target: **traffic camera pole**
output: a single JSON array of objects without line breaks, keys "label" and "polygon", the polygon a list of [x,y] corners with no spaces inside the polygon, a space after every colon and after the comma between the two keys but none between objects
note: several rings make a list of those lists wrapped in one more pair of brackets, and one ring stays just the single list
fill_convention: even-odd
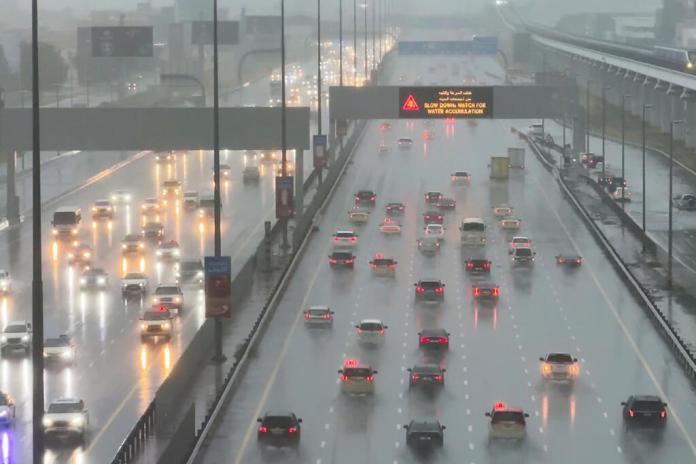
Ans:
[{"label": "traffic camera pole", "polygon": [[[283,177],[287,176],[286,121],[286,76],[285,63],[286,59],[285,52],[285,1],[281,0],[281,101],[281,149],[282,157],[281,172]],[[289,245],[288,236],[288,219],[283,217],[282,224],[283,248],[287,249]]]},{"label": "traffic camera pole", "polygon": [[[320,4],[321,0],[317,0],[317,61],[318,59],[317,68],[317,87],[318,91],[317,110],[317,134],[322,136],[322,84],[321,61],[321,8]],[[318,185],[321,186],[322,182],[323,167],[318,167]]]},{"label": "traffic camera pole", "polygon": [[32,385],[33,392],[32,415],[33,464],[43,464],[44,448],[43,419],[44,409],[44,381],[43,372],[44,368],[43,351],[43,294],[42,271],[41,186],[40,160],[39,77],[38,28],[38,0],[32,0],[32,129],[33,135],[32,158],[32,238],[33,242],[32,312],[32,364],[33,368]]},{"label": "traffic camera pole", "polygon": [[[218,4],[217,0],[213,0],[213,145],[214,167],[214,252],[216,257],[222,256],[221,247],[221,206],[220,183],[220,152],[219,129],[219,91],[218,87],[219,83],[218,56]],[[223,363],[226,359],[222,352],[222,320],[220,316],[216,316],[214,329],[215,345],[215,353],[212,361]]]}]

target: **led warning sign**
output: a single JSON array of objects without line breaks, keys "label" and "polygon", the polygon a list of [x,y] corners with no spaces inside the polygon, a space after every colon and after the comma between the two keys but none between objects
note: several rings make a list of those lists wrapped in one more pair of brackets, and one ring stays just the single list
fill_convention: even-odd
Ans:
[{"label": "led warning sign", "polygon": [[399,118],[421,118],[425,119],[432,118],[462,118],[471,119],[492,117],[493,93],[493,87],[399,87]]}]

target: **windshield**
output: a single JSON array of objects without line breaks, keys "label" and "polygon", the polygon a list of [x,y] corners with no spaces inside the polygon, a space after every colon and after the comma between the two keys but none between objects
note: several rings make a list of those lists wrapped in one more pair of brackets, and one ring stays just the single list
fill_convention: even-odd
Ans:
[{"label": "windshield", "polygon": [[4,332],[7,333],[23,333],[27,332],[27,327],[24,325],[10,325],[5,328]]},{"label": "windshield", "polygon": [[468,223],[463,223],[462,228],[463,231],[472,232],[484,232],[485,230],[485,226],[483,223],[473,222],[466,222]]},{"label": "windshield", "polygon": [[111,204],[109,200],[99,200],[95,202],[95,205],[99,207],[107,207],[111,206]]},{"label": "windshield", "polygon": [[195,271],[200,270],[204,269],[203,268],[200,262],[195,262],[185,261],[187,262],[182,262],[180,266],[182,271]]},{"label": "windshield", "polygon": [[74,225],[77,220],[77,215],[73,212],[56,212],[53,217],[53,221],[54,225]]},{"label": "windshield", "polygon": [[52,403],[48,409],[48,414],[60,414],[81,413],[82,409],[79,403]]},{"label": "windshield", "polygon": [[640,411],[660,411],[664,409],[664,407],[661,402],[657,401],[649,401],[651,400],[645,401],[640,400],[634,402],[633,405],[634,409]]},{"label": "windshield", "polygon": [[532,256],[532,250],[528,248],[518,248],[515,250],[516,256],[524,257],[527,257]]},{"label": "windshield", "polygon": [[522,412],[503,411],[493,412],[492,423],[495,424],[506,422],[512,422],[517,424],[524,425],[525,423],[525,418]]},{"label": "windshield", "polygon": [[573,358],[568,354],[549,354],[547,358],[547,361],[553,363],[571,363],[573,362]]},{"label": "windshield", "polygon": [[428,289],[432,289],[441,287],[443,285],[438,281],[421,281],[419,285],[421,287]]},{"label": "windshield", "polygon": [[269,428],[289,428],[295,426],[295,422],[291,417],[283,416],[266,416],[263,421],[264,425]]},{"label": "windshield", "polygon": [[344,368],[343,374],[347,377],[352,378],[365,378],[373,374],[370,368]]},{"label": "windshield", "polygon": [[368,322],[365,322],[360,324],[360,329],[366,331],[378,331],[383,329],[383,327],[381,323]]},{"label": "windshield", "polygon": [[178,287],[171,286],[168,286],[164,287],[158,287],[155,292],[156,295],[171,294],[176,294],[180,293],[180,291]]},{"label": "windshield", "polygon": [[166,320],[170,319],[170,315],[168,311],[149,311],[143,314],[143,320],[150,321],[159,321]]}]

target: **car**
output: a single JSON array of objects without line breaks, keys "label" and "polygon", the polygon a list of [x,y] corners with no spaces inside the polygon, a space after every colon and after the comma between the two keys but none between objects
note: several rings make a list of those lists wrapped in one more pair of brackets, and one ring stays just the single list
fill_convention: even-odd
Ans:
[{"label": "car", "polygon": [[405,210],[405,206],[403,203],[399,202],[390,202],[385,205],[385,212],[387,215],[394,216],[402,215]]},{"label": "car", "polygon": [[363,224],[368,222],[369,218],[369,211],[358,208],[354,208],[348,212],[348,219],[351,224]]},{"label": "car", "polygon": [[[180,180],[174,179],[168,179],[163,181],[161,187],[160,192],[163,197],[176,198],[181,194],[182,188],[182,184]],[[165,199],[163,204],[167,205],[167,200]]]},{"label": "car", "polygon": [[262,163],[266,164],[270,164],[274,163],[278,160],[278,156],[277,156],[275,151],[271,150],[266,150],[268,151],[262,151],[260,154],[259,161]]},{"label": "car", "polygon": [[429,129],[424,129],[421,134],[422,139],[426,141],[431,140],[434,138],[434,131],[433,131]]},{"label": "car", "polygon": [[202,285],[204,281],[204,267],[200,260],[189,260],[180,261],[177,271],[177,282],[182,285],[189,284],[197,284]]},{"label": "car", "polygon": [[14,399],[8,394],[0,391],[0,425],[9,426],[13,424],[16,416],[16,407]]},{"label": "car", "polygon": [[449,349],[449,340],[450,334],[445,329],[439,328],[441,329],[424,329],[418,332],[419,340],[419,347],[429,349]]},{"label": "car", "polygon": [[535,259],[535,252],[531,248],[527,247],[515,247],[512,253],[512,262],[513,266],[524,265],[530,266],[534,263]]},{"label": "car", "polygon": [[89,416],[83,400],[75,398],[60,398],[51,402],[46,412],[44,413],[42,423],[44,436],[64,439],[67,437],[77,437],[81,443],[85,443],[87,436],[87,430],[89,423]]},{"label": "car", "polygon": [[385,337],[385,330],[389,327],[378,319],[364,319],[354,326],[357,330],[357,338],[360,343],[371,345],[379,345],[384,343]]},{"label": "car", "polygon": [[80,289],[84,291],[102,291],[106,289],[108,284],[108,275],[104,269],[100,268],[92,268],[83,272],[79,280]]},{"label": "car", "polygon": [[376,200],[376,194],[371,190],[360,190],[354,195],[355,203],[358,204],[367,204],[374,205]]},{"label": "car", "polygon": [[184,303],[184,296],[182,291],[178,284],[159,284],[155,290],[152,299],[152,305],[157,306],[164,307],[170,310],[175,310],[178,316],[180,315],[183,309]]},{"label": "car", "polygon": [[371,366],[357,363],[347,360],[343,368],[337,371],[340,375],[339,379],[341,386],[341,392],[348,394],[373,394],[375,389],[374,377],[377,372]]},{"label": "car", "polygon": [[115,204],[122,204],[127,205],[131,203],[132,199],[132,194],[127,190],[120,189],[114,191],[110,196],[111,201]]},{"label": "car", "polygon": [[391,152],[391,148],[390,146],[383,143],[380,143],[378,150],[378,153],[381,154],[386,154]]},{"label": "car", "polygon": [[627,202],[631,201],[631,191],[626,187],[616,187],[611,194],[613,199],[618,202]]},{"label": "car", "polygon": [[441,224],[428,224],[423,228],[424,233],[424,237],[435,237],[439,240],[444,240],[446,228]]},{"label": "car", "polygon": [[500,288],[497,284],[490,282],[479,282],[472,285],[472,294],[475,300],[492,300],[494,301],[498,299],[500,295]]},{"label": "car", "polygon": [[196,210],[199,206],[199,192],[190,190],[188,191],[184,191],[183,196],[183,205],[184,209],[189,210]]},{"label": "car", "polygon": [[384,234],[389,235],[395,234],[397,235],[401,233],[401,225],[399,221],[388,217],[382,221],[378,227],[380,232]]},{"label": "car", "polygon": [[396,271],[397,263],[396,259],[391,258],[387,258],[380,254],[377,254],[374,259],[369,262],[371,268],[374,274],[378,276],[394,276]]},{"label": "car", "polygon": [[500,226],[502,230],[509,231],[518,231],[520,228],[522,223],[521,219],[517,218],[507,217],[509,218],[504,218],[499,221]]},{"label": "car", "polygon": [[8,323],[0,336],[0,354],[5,355],[8,351],[23,350],[27,355],[31,351],[32,343],[32,324],[26,321],[20,320]]},{"label": "car", "polygon": [[541,374],[544,379],[557,382],[572,382],[577,378],[579,371],[578,364],[578,360],[567,353],[549,353],[544,357],[540,357],[539,360],[541,363]]},{"label": "car", "polygon": [[581,266],[583,261],[581,256],[574,253],[564,253],[556,255],[555,259],[557,264],[567,267],[576,267]]},{"label": "car", "polygon": [[681,210],[685,210],[690,211],[696,210],[696,194],[686,193],[688,194],[683,194],[673,197],[672,202],[673,206]]},{"label": "car", "polygon": [[515,249],[519,247],[530,248],[531,246],[531,241],[528,237],[524,236],[513,236],[509,244],[508,250],[508,254],[512,254]]},{"label": "car", "polygon": [[334,251],[328,256],[330,268],[339,267],[345,267],[353,269],[354,263],[356,257],[349,251]]},{"label": "car", "polygon": [[85,243],[79,243],[70,250],[67,254],[67,262],[69,266],[73,266],[77,267],[86,268],[91,265],[92,249],[90,245]]},{"label": "car", "polygon": [[12,282],[10,274],[7,270],[0,269],[0,295],[7,295],[11,292]]},{"label": "car", "polygon": [[49,338],[44,341],[43,354],[44,361],[47,363],[72,364],[75,362],[76,349],[75,345],[68,335],[63,334],[53,338]]},{"label": "car", "polygon": [[437,204],[444,196],[441,192],[435,191],[429,191],[425,193],[425,202],[428,204]]},{"label": "car", "polygon": [[334,248],[352,248],[358,245],[358,235],[354,231],[348,230],[340,230],[333,234],[332,239],[333,244]]},{"label": "car", "polygon": [[464,219],[459,227],[460,233],[460,242],[462,246],[485,246],[487,241],[486,234],[486,228],[485,224],[481,218],[470,217]]},{"label": "car", "polygon": [[425,225],[434,224],[443,224],[444,220],[444,216],[441,212],[433,211],[428,211],[423,214],[423,220]]},{"label": "car", "polygon": [[512,207],[508,205],[500,205],[493,208],[493,214],[494,216],[499,218],[506,217],[512,215],[513,211]]},{"label": "car", "polygon": [[407,446],[415,448],[423,448],[442,447],[444,442],[444,430],[447,428],[438,421],[419,421],[413,420],[403,427],[406,431],[406,442]]},{"label": "car", "polygon": [[159,222],[152,222],[145,225],[142,230],[142,233],[145,239],[152,241],[159,242],[161,241],[164,235],[164,226]]},{"label": "car", "polygon": [[437,253],[440,249],[440,241],[437,237],[433,236],[425,236],[417,240],[417,244],[418,248],[422,253],[427,254],[432,254]]},{"label": "car", "polygon": [[232,170],[229,164],[221,163],[219,166],[220,176],[225,179],[227,179],[231,177],[231,172]]},{"label": "car", "polygon": [[151,197],[150,198],[146,198],[143,202],[141,206],[141,213],[145,214],[147,212],[159,212],[161,208],[160,202],[157,198]]},{"label": "car", "polygon": [[144,311],[140,319],[140,331],[141,341],[146,341],[154,338],[156,341],[160,338],[166,340],[170,340],[172,335],[172,322],[173,316],[168,308],[163,305],[154,305]]},{"label": "car", "polygon": [[471,178],[471,176],[468,172],[464,171],[456,171],[451,174],[451,179],[452,183],[459,184],[464,184],[470,182]]},{"label": "car", "polygon": [[169,241],[162,242],[156,252],[157,259],[163,261],[178,261],[180,258],[180,248],[178,243],[174,240],[167,240]]},{"label": "car", "polygon": [[121,253],[124,255],[135,253],[136,254],[143,254],[145,246],[143,234],[127,234],[122,241],[121,246]]},{"label": "car", "polygon": [[424,278],[415,283],[414,282],[415,292],[415,301],[443,301],[444,297],[445,283],[439,279],[433,278]]},{"label": "car", "polygon": [[466,262],[465,268],[468,273],[475,274],[490,273],[492,261],[488,260],[484,258],[468,258]]},{"label": "car", "polygon": [[392,124],[388,122],[384,121],[378,125],[379,130],[383,132],[384,132],[388,131],[392,129]]},{"label": "car", "polygon": [[148,279],[146,274],[142,273],[131,272],[126,274],[122,279],[121,284],[121,293],[123,298],[133,297],[134,296],[141,297],[145,295],[147,291]]},{"label": "car", "polygon": [[653,395],[631,395],[627,400],[621,403],[624,409],[622,413],[624,428],[627,432],[636,429],[652,429],[662,433],[667,423],[667,413],[666,411],[667,403],[663,402],[660,397]]},{"label": "car", "polygon": [[103,219],[112,220],[114,216],[114,209],[111,200],[107,199],[97,199],[92,208],[92,218],[95,220],[101,220]]},{"label": "car", "polygon": [[436,364],[421,364],[407,369],[409,373],[409,390],[416,386],[431,387],[443,387],[445,383],[445,375],[446,369],[443,368]]},{"label": "car", "polygon": [[[210,218],[214,218],[215,210],[215,197],[214,192],[202,192],[199,197],[199,207],[198,212],[199,218],[203,219]],[[220,204],[220,208],[222,209],[222,204]]]},{"label": "car", "polygon": [[608,176],[603,179],[603,183],[610,192],[613,192],[616,188],[621,187],[627,187],[628,185],[627,180],[620,176]]},{"label": "car", "polygon": [[456,208],[456,200],[452,198],[444,197],[438,201],[436,205],[439,209],[448,210],[452,210]]},{"label": "car", "polygon": [[582,161],[588,168],[592,168],[597,167],[598,164],[603,163],[604,163],[604,156],[600,155],[590,154]]},{"label": "car", "polygon": [[269,445],[276,447],[280,447],[284,446],[295,447],[299,446],[301,433],[301,427],[302,419],[297,417],[294,412],[267,412],[261,417],[257,418],[258,425],[257,434],[257,440],[260,444]]},{"label": "car", "polygon": [[489,442],[499,439],[506,439],[520,441],[526,439],[526,419],[530,416],[520,408],[511,408],[501,401],[495,404],[490,412],[486,412],[484,415],[490,418],[489,425]]},{"label": "car", "polygon": [[331,326],[333,325],[334,313],[328,306],[310,306],[303,311],[305,322],[306,325],[310,327],[318,327]]},{"label": "car", "polygon": [[168,165],[173,164],[176,160],[176,158],[174,152],[164,152],[160,153],[156,153],[155,158],[156,163],[159,165]]},{"label": "car", "polygon": [[399,149],[403,150],[407,150],[411,148],[413,144],[413,140],[410,138],[401,138],[397,139],[397,145]]},{"label": "car", "polygon": [[244,168],[243,173],[243,182],[259,182],[261,177],[261,173],[260,169],[258,165],[249,165]]}]

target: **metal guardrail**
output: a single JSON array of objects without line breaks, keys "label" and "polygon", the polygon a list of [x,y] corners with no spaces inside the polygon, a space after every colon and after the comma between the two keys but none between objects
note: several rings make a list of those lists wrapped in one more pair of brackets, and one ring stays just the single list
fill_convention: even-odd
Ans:
[{"label": "metal guardrail", "polygon": [[134,461],[144,446],[147,439],[154,433],[156,412],[155,400],[153,400],[140,418],[136,423],[131,431],[120,445],[114,458],[111,464],[126,464]]},{"label": "metal guardrail", "polygon": [[553,164],[549,163],[535,142],[521,132],[520,137],[525,139],[535,154],[542,162],[547,170],[553,174],[565,195],[578,212],[590,231],[602,248],[619,274],[641,304],[642,307],[674,354],[677,361],[691,381],[696,383],[696,354],[689,348],[687,343],[672,325],[666,315],[658,306],[650,293],[640,282],[626,265],[614,247],[594,221],[589,213],[577,199]]}]

